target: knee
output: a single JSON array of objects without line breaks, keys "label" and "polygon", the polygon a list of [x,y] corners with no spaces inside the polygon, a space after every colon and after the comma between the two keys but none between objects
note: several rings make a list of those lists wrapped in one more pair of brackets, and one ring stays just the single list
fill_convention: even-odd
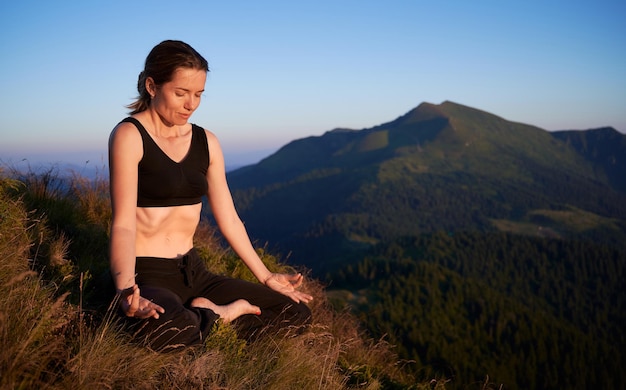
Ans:
[{"label": "knee", "polygon": [[299,302],[301,303],[296,304],[294,308],[295,309],[294,320],[294,325],[309,325],[312,321],[312,313],[309,307],[305,303]]},{"label": "knee", "polygon": [[172,350],[187,346],[198,344],[201,342],[202,338],[200,327],[201,322],[199,316],[192,312],[188,313],[186,309],[173,311],[172,307],[157,319],[149,319],[141,321],[135,336],[140,338],[146,345],[155,350],[160,351]]},{"label": "knee", "polygon": [[139,321],[134,326],[135,330],[134,334],[135,338],[143,342],[151,348],[158,351],[167,351],[202,343],[204,338],[210,331],[214,323],[219,317],[212,311],[208,309],[194,308],[188,309],[175,296],[167,294],[161,294],[155,301],[165,308],[165,313],[161,314],[157,320],[153,318]]},{"label": "knee", "polygon": [[282,325],[280,326],[298,326],[309,325],[312,321],[312,315],[311,311],[307,305],[301,302],[297,303],[291,302],[290,304],[286,305],[283,309],[282,313],[278,315],[279,320]]}]

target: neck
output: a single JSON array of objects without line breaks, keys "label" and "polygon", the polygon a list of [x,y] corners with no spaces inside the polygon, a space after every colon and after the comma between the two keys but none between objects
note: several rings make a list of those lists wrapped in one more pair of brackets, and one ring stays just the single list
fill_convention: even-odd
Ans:
[{"label": "neck", "polygon": [[153,109],[149,109],[144,112],[145,114],[144,119],[150,127],[150,129],[156,136],[166,138],[177,137],[183,135],[184,131],[185,125],[178,125],[171,123],[167,121]]}]

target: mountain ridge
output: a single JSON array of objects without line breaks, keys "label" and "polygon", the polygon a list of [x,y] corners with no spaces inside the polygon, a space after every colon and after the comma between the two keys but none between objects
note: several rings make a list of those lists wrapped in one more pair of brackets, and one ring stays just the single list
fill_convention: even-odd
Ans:
[{"label": "mountain ridge", "polygon": [[[439,230],[508,230],[528,231],[527,226],[542,217],[557,236],[587,233],[596,238],[603,233],[613,242],[624,234],[592,226],[587,229],[571,229],[561,218],[564,212],[589,213],[605,219],[617,218],[620,231],[626,220],[626,180],[620,173],[626,153],[626,137],[615,130],[552,133],[535,126],[510,121],[484,111],[446,101],[439,105],[424,103],[389,122],[360,130],[336,129],[323,134],[292,141],[259,163],[229,173],[228,178],[239,211],[252,237],[294,253],[315,270],[330,253],[322,248],[351,248],[404,236]],[[601,159],[605,152],[609,153],[609,160]]]}]

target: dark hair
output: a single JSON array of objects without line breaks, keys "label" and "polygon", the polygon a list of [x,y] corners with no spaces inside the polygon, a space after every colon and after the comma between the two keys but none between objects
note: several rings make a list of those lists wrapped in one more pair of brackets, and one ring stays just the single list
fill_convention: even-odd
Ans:
[{"label": "dark hair", "polygon": [[150,76],[154,81],[155,85],[159,86],[170,81],[176,69],[181,68],[188,68],[209,71],[208,62],[194,49],[189,45],[181,41],[173,40],[167,40],[158,44],[151,50],[146,59],[144,69],[139,75],[137,85],[139,96],[135,102],[126,107],[132,110],[131,115],[144,111],[150,106],[151,97],[145,87],[146,79]]}]

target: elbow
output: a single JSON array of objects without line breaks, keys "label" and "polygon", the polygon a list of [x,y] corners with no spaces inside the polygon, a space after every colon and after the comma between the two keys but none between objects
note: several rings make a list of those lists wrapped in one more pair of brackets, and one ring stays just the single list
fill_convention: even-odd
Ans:
[{"label": "elbow", "polygon": [[136,231],[135,226],[118,225],[112,224],[110,232],[110,242],[112,246],[114,243],[124,239],[124,237],[129,238],[135,239]]},{"label": "elbow", "polygon": [[245,232],[245,226],[242,220],[236,215],[221,221],[217,221],[219,229],[225,237],[228,237],[239,232]]}]

